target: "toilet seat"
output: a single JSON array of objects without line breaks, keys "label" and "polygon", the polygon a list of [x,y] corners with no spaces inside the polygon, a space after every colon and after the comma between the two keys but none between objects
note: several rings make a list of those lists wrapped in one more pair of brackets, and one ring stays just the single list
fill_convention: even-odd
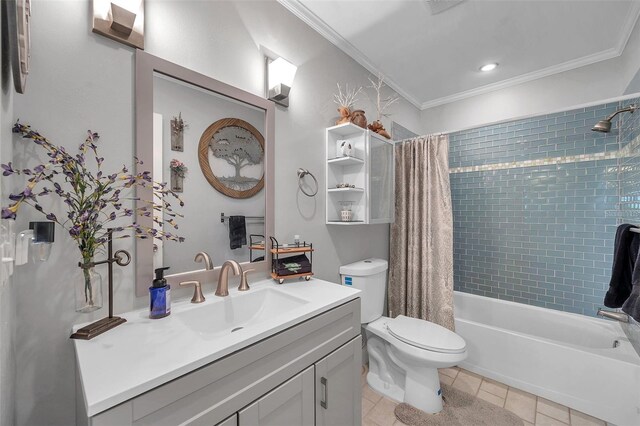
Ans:
[{"label": "toilet seat", "polygon": [[387,321],[387,331],[394,337],[412,346],[435,352],[455,354],[464,352],[466,349],[466,344],[463,338],[451,331],[439,325],[423,320],[400,315],[395,318]]}]

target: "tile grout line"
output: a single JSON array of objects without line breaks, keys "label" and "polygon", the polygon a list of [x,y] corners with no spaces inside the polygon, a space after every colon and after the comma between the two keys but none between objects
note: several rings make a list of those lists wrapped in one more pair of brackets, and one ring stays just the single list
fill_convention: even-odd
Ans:
[{"label": "tile grout line", "polygon": [[[477,398],[484,382],[489,383],[489,380],[501,385],[506,386],[506,393],[504,399],[494,393],[485,390],[485,392],[503,400],[502,408],[513,413],[524,422],[530,422],[512,411],[506,408],[506,404],[509,394],[512,390],[518,392],[524,392],[534,397],[535,399],[534,406],[533,425],[535,426],[538,419],[538,413],[548,417],[554,421],[561,423],[568,426],[573,426],[571,412],[576,411],[567,406],[561,404],[557,404],[567,409],[569,416],[568,423],[550,415],[547,415],[538,411],[538,405],[542,397],[504,384],[489,378],[472,373],[481,378],[480,384],[473,396]],[[376,403],[364,397],[361,397],[374,404],[372,408],[368,411],[366,415],[362,417],[364,421],[366,417],[373,425],[382,426],[369,417],[371,413],[386,397],[370,389],[381,397]],[[468,371],[455,367],[450,369],[456,371],[455,375],[453,379],[455,381],[459,376],[462,371]],[[396,418],[394,412],[394,424],[397,420],[401,424],[405,424]],[[611,426],[609,423],[603,422],[605,426]],[[363,387],[368,387],[366,381]],[[391,401],[396,405],[395,401]]]}]

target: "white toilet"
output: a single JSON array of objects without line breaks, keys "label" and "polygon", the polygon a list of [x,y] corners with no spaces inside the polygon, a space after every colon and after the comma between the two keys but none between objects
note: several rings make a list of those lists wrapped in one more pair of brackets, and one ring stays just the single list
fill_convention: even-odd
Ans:
[{"label": "white toilet", "polygon": [[442,410],[442,393],[437,369],[453,366],[467,358],[466,343],[459,335],[439,325],[423,320],[406,317],[401,315],[393,319],[382,316],[386,294],[387,261],[379,259],[368,259],[340,267],[341,283],[361,290],[361,322],[366,331],[369,368],[367,379],[369,386],[378,392],[398,402],[405,402],[428,413],[436,413]]}]

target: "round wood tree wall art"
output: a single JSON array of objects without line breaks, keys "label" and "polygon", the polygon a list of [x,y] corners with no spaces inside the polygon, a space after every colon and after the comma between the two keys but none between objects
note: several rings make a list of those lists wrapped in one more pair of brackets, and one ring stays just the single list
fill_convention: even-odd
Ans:
[{"label": "round wood tree wall art", "polygon": [[264,137],[256,128],[246,121],[235,118],[224,118],[213,123],[204,131],[200,139],[198,150],[198,156],[201,169],[208,182],[218,191],[232,198],[250,198],[264,187]]}]

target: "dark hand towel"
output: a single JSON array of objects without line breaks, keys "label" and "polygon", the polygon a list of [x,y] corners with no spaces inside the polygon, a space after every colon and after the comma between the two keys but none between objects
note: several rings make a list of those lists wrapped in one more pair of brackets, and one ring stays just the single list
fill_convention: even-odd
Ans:
[{"label": "dark hand towel", "polygon": [[635,320],[640,322],[640,262],[639,264],[640,259],[637,258],[635,264],[632,276],[632,286],[631,293],[622,306],[622,311],[626,313],[635,319]]},{"label": "dark hand towel", "polygon": [[604,305],[610,308],[620,308],[631,294],[632,286],[632,280],[637,262],[640,244],[640,236],[629,229],[635,226],[628,224],[622,224],[617,229],[614,246],[614,255],[611,280],[609,289],[605,296]]},{"label": "dark hand towel", "polygon": [[230,248],[235,249],[239,248],[247,243],[246,234],[246,225],[245,216],[229,216],[229,230]]}]

